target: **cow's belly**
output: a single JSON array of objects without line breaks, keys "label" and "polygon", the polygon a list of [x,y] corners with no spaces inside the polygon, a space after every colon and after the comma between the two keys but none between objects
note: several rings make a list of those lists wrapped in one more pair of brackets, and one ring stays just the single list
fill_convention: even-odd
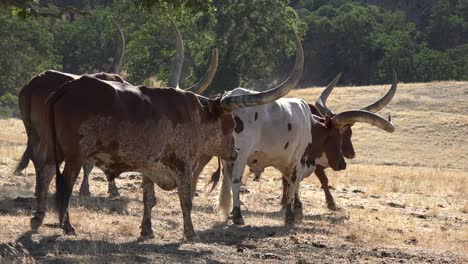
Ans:
[{"label": "cow's belly", "polygon": [[168,191],[173,190],[177,187],[177,183],[176,179],[179,175],[162,163],[158,162],[157,162],[149,168],[147,168],[141,171],[144,176],[150,179],[162,189]]}]

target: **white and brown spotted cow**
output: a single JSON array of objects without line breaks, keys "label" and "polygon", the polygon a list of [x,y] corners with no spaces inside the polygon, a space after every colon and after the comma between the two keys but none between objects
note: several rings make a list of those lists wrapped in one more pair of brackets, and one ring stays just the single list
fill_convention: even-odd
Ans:
[{"label": "white and brown spotted cow", "polygon": [[[285,219],[285,224],[293,224],[297,215],[302,215],[302,206],[299,196],[299,185],[302,179],[310,175],[314,170],[317,164],[337,170],[342,170],[347,167],[342,152],[342,139],[341,132],[356,122],[362,122],[370,124],[389,132],[394,132],[394,127],[390,120],[384,119],[365,109],[347,111],[337,114],[326,113],[323,117],[312,114],[308,103],[300,99],[292,98],[282,98],[269,104],[253,107],[238,109],[233,112],[236,123],[235,136],[239,157],[236,162],[222,161],[224,174],[220,196],[220,207],[226,215],[232,210],[234,224],[244,224],[240,208],[239,192],[242,181],[242,176],[246,165],[252,166],[258,170],[271,166],[279,170],[285,181],[286,212]],[[256,94],[257,92],[241,88],[236,88],[227,94],[232,95],[247,95]],[[320,98],[325,98],[339,80],[340,74],[330,84],[326,90],[328,94]],[[322,101],[322,107],[318,107],[322,113],[326,102]],[[396,74],[392,90],[396,89]],[[384,98],[379,101],[381,106]]]},{"label": "white and brown spotted cow", "polygon": [[[329,167],[327,160],[326,155],[322,154],[316,165],[314,172],[321,184],[321,187],[324,191],[327,207],[332,210],[336,210],[337,208],[332,195],[331,195],[328,184],[328,179],[324,170]],[[312,115],[323,117],[327,115],[333,118],[336,114],[326,106],[327,99],[334,87],[334,85],[329,85],[320,95],[316,102],[317,106],[310,104],[309,105]],[[392,84],[388,92],[381,98],[377,101],[361,109],[369,112],[376,113],[385,107],[392,99],[396,92],[397,84],[397,80],[396,73],[394,73]],[[342,148],[342,152],[345,158],[352,159],[355,157],[355,151],[351,140],[352,134],[352,124],[341,129]],[[254,173],[255,176],[254,180],[258,181],[265,168],[262,164],[260,164],[255,160],[248,164],[250,171]],[[286,207],[286,187],[287,183],[284,177],[282,181],[283,185],[283,193],[281,201],[282,206]],[[213,181],[217,181],[217,179],[213,177]],[[220,177],[216,173],[215,176]]]},{"label": "white and brown spotted cow", "polygon": [[[124,83],[104,81],[90,76],[85,76],[65,84],[48,99],[51,114],[50,131],[52,135],[46,145],[52,145],[52,153],[48,153],[46,163],[56,165],[56,183],[57,187],[56,200],[60,223],[66,233],[74,233],[68,213],[68,207],[73,185],[83,163],[88,162],[94,164],[110,176],[129,171],[141,172],[143,177],[144,213],[141,228],[141,237],[153,237],[151,225],[151,209],[155,205],[154,182],[166,191],[177,188],[183,213],[184,229],[184,236],[188,239],[196,238],[191,219],[192,202],[191,195],[192,170],[201,155],[218,156],[227,161],[234,161],[238,156],[233,135],[234,119],[230,112],[248,106],[254,106],[271,102],[288,93],[298,82],[302,73],[303,63],[303,53],[299,38],[296,34],[296,63],[292,73],[284,83],[268,91],[251,95],[225,95],[216,99],[208,99],[193,93],[171,88],[150,89],[144,86],[135,87]],[[44,213],[40,214],[36,212],[31,222],[33,229],[37,229],[41,224]],[[65,160],[65,167],[62,175],[58,166]]]}]

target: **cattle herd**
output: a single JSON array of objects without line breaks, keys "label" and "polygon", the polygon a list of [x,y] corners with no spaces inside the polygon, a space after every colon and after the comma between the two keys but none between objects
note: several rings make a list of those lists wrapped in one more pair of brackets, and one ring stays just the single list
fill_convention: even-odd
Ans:
[{"label": "cattle herd", "polygon": [[345,158],[352,159],[355,155],[351,140],[352,132],[351,127],[357,122],[367,123],[388,132],[395,131],[390,117],[383,118],[375,114],[390,102],[396,92],[397,81],[395,72],[390,90],[377,102],[362,108],[336,113],[326,106],[327,99],[340,78],[340,73],[325,89],[314,104],[295,98],[281,98],[296,86],[301,77],[304,59],[300,38],[295,34],[296,55],[295,64],[289,77],[277,87],[261,92],[238,87],[211,98],[201,95],[213,80],[218,64],[218,54],[215,48],[206,73],[201,80],[190,88],[178,88],[184,56],[183,41],[175,23],[170,20],[176,36],[176,53],[174,63],[169,75],[168,87],[134,86],[119,76],[124,53],[125,42],[122,30],[118,27],[119,41],[113,62],[107,73],[77,75],[50,70],[36,76],[21,89],[19,96],[19,106],[28,139],[26,149],[16,169],[18,173],[32,161],[36,171],[35,208],[30,224],[33,231],[38,230],[45,216],[47,192],[54,175],[56,180],[55,202],[60,224],[66,234],[75,234],[69,214],[69,202],[74,184],[83,167],[84,178],[79,195],[90,195],[88,177],[94,165],[104,172],[109,183],[109,194],[114,197],[120,195],[114,181],[121,173],[135,171],[142,174],[143,203],[143,216],[141,226],[141,238],[152,238],[151,212],[156,203],[154,184],[167,191],[177,189],[183,215],[184,237],[189,240],[198,238],[191,221],[192,200],[199,175],[213,156],[218,158],[218,170],[212,175],[213,187],[223,178],[219,199],[220,207],[226,215],[232,214],[233,224],[244,225],[239,194],[246,165],[255,173],[255,180],[259,180],[264,168],[271,166],[280,171],[283,179],[283,195],[282,204],[285,211],[285,225],[292,225],[302,217],[302,204],[300,198],[300,182],[314,171],[324,188],[328,208],[337,208],[328,189],[328,179],[323,170],[329,166],[336,171],[347,169]]}]

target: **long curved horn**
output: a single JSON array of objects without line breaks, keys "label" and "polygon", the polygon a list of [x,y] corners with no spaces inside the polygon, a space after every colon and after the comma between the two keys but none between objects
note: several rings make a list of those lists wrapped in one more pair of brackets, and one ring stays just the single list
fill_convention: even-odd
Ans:
[{"label": "long curved horn", "polygon": [[190,87],[183,90],[192,92],[196,94],[200,94],[204,92],[208,87],[211,83],[214,78],[217,69],[218,63],[218,50],[215,48],[213,51],[211,61],[209,66],[206,72],[202,78],[197,83]]},{"label": "long curved horn", "polygon": [[221,99],[220,106],[226,111],[231,111],[241,107],[250,106],[254,106],[268,103],[276,100],[287,94],[291,90],[296,86],[300,79],[303,71],[304,56],[300,38],[297,34],[295,34],[296,52],[296,58],[295,65],[292,72],[286,80],[281,84],[274,88],[267,91],[262,92],[254,94],[233,96],[229,96]]},{"label": "long curved horn", "polygon": [[118,23],[112,19],[112,21],[116,26],[118,29],[118,40],[119,38],[118,44],[116,48],[112,64],[109,68],[108,72],[118,74],[120,73],[124,55],[125,45],[125,38],[122,30]]},{"label": "long curved horn", "polygon": [[326,114],[327,115],[332,117],[336,114],[333,111],[326,106],[326,102],[328,97],[338,82],[341,77],[342,73],[339,73],[328,85],[322,92],[318,99],[316,100],[315,105],[318,110],[322,115],[324,118]]},{"label": "long curved horn", "polygon": [[367,123],[382,129],[388,132],[394,132],[395,128],[391,122],[391,118],[387,120],[373,113],[365,111],[359,110],[351,110],[349,111],[345,111],[336,115],[332,119],[333,124],[335,128],[341,128],[346,125],[352,125],[357,122]]},{"label": "long curved horn", "polygon": [[370,112],[375,113],[377,112],[386,106],[392,99],[396,92],[397,86],[397,76],[395,71],[393,69],[393,79],[391,87],[387,94],[385,95],[379,100],[374,103],[363,108],[361,108],[361,110]]},{"label": "long curved horn", "polygon": [[184,45],[183,40],[181,34],[172,18],[170,16],[169,18],[170,22],[174,30],[176,37],[176,52],[174,60],[171,66],[171,70],[168,76],[168,87],[178,87],[184,59]]}]

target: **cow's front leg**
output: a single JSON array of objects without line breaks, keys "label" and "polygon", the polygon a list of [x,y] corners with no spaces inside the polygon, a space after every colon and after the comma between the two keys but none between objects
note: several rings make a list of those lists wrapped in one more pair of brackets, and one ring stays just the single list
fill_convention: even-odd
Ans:
[{"label": "cow's front leg", "polygon": [[[245,167],[248,161],[244,160],[237,160],[232,167],[231,177],[232,183],[233,206],[232,215],[233,223],[237,225],[244,225],[244,221],[241,213],[240,202],[240,188],[242,184],[242,178]],[[227,171],[226,174],[228,173]]]},{"label": "cow's front leg", "polygon": [[191,164],[185,165],[184,173],[180,174],[180,178],[177,181],[177,185],[179,198],[183,216],[184,228],[184,236],[188,241],[200,239],[196,233],[195,233],[192,222],[191,218],[192,202],[192,186],[191,188],[192,180],[192,168]]},{"label": "cow's front leg", "polygon": [[143,199],[144,209],[142,222],[140,228],[141,228],[140,239],[149,239],[154,238],[153,229],[152,231],[151,214],[152,209],[156,204],[156,200],[154,188],[154,182],[148,178],[143,175],[142,183],[143,195]]},{"label": "cow's front leg", "polygon": [[285,225],[294,225],[295,223],[295,214],[293,210],[293,204],[295,196],[296,193],[299,185],[299,177],[298,179],[296,168],[294,168],[286,175],[289,175],[285,178],[286,182],[286,186],[285,184],[286,192],[286,206]]},{"label": "cow's front leg", "polygon": [[86,197],[91,195],[90,191],[89,182],[89,176],[93,168],[93,165],[89,163],[85,163],[83,166],[83,180],[80,188],[79,195],[85,197]]},{"label": "cow's front leg", "polygon": [[300,182],[297,183],[296,191],[295,193],[293,206],[295,219],[301,221],[303,217],[303,205],[301,200],[300,199],[299,191],[300,189]]},{"label": "cow's front leg", "polygon": [[328,179],[324,171],[324,168],[321,166],[317,166],[314,172],[315,172],[316,176],[318,177],[321,184],[321,187],[324,191],[325,196],[327,204],[328,209],[336,211],[337,209],[336,205],[334,201],[333,197],[330,192],[328,184]]}]

